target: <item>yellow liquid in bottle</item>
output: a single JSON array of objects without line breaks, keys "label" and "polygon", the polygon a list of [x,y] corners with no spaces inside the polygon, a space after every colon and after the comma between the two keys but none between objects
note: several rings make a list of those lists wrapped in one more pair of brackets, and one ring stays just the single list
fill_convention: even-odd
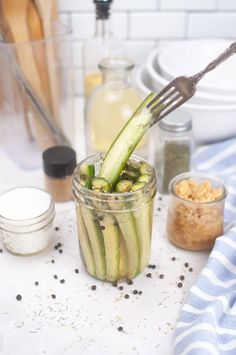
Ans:
[{"label": "yellow liquid in bottle", "polygon": [[87,74],[84,78],[84,90],[85,98],[91,95],[91,94],[96,87],[102,83],[102,73],[98,72],[93,72],[95,73]]},{"label": "yellow liquid in bottle", "polygon": [[[87,111],[87,122],[89,129],[89,139],[92,150],[98,152],[104,152],[108,150],[111,144],[119,132],[138,106],[139,106],[142,100],[141,95],[132,87],[119,90],[118,89],[114,90],[108,87],[96,92],[94,99]],[[141,149],[146,148],[147,144],[147,137],[144,137],[140,142],[138,146]]]}]

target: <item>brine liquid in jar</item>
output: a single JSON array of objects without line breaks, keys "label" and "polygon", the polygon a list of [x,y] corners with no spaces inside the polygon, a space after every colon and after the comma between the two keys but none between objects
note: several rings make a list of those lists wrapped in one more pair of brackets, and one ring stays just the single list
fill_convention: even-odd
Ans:
[{"label": "brine liquid in jar", "polygon": [[[124,125],[132,115],[142,101],[142,94],[129,82],[129,71],[133,68],[133,64],[130,60],[124,59],[104,59],[99,64],[100,69],[102,70],[103,78],[103,84],[98,87],[87,101],[86,110],[87,147],[87,153],[90,154],[96,152],[106,152],[109,148],[111,144]],[[137,148],[138,154],[145,156],[147,149],[147,137],[145,136],[140,142]]]}]

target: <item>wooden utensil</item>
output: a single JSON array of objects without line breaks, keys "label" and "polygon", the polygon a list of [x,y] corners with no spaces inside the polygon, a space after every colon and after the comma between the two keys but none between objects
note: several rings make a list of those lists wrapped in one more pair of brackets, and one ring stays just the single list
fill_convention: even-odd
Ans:
[{"label": "wooden utensil", "polygon": [[41,17],[43,26],[44,38],[49,38],[49,40],[45,42],[47,63],[48,67],[49,81],[51,96],[52,107],[54,115],[56,121],[60,126],[60,121],[59,106],[60,102],[59,97],[59,81],[58,81],[55,51],[54,45],[50,39],[53,35],[52,24],[52,19],[55,14],[55,0],[35,0],[35,3],[38,9],[40,17]]},{"label": "wooden utensil", "polygon": [[[3,18],[15,43],[22,42],[29,42],[30,38],[29,35],[27,19],[28,0],[1,0],[0,5],[1,18]],[[26,79],[32,86],[37,93],[44,106],[47,105],[44,95],[43,89],[36,63],[34,57],[32,46],[26,44],[21,46],[17,46],[17,55],[19,64]],[[42,122],[39,117],[34,116],[34,124],[36,140],[41,148],[45,149],[56,144],[56,142],[52,134]]]},{"label": "wooden utensil", "polygon": [[27,15],[30,40],[35,41],[41,41],[43,42],[38,42],[37,45],[32,45],[35,60],[40,77],[44,94],[45,99],[47,103],[47,108],[52,112],[51,100],[49,82],[47,63],[45,49],[45,44],[43,41],[43,32],[42,23],[39,17],[36,6],[32,0],[29,0],[28,3]]}]

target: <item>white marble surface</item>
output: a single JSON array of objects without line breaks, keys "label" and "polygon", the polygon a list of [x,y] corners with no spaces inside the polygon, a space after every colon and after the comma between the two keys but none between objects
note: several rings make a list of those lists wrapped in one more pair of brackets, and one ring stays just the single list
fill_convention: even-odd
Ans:
[{"label": "white marble surface", "polygon": [[[120,290],[110,284],[97,281],[87,274],[82,264],[79,253],[74,208],[73,203],[57,204],[55,225],[60,229],[55,231],[54,242],[42,253],[29,257],[15,256],[6,251],[0,241],[0,248],[4,249],[0,256],[0,353],[4,355],[78,355],[116,355],[120,354],[127,355],[137,354],[142,355],[173,355],[173,337],[175,324],[187,292],[207,259],[208,253],[194,253],[180,250],[171,245],[165,238],[165,226],[167,198],[160,200],[157,195],[154,218],[151,263],[157,266],[155,270],[147,269],[135,279],[133,285],[120,283],[125,289]],[[19,185],[32,185],[43,186],[42,171],[38,170],[30,172],[19,170],[5,155],[0,148],[1,173],[0,178],[0,191]],[[82,135],[78,142],[79,158],[84,155]],[[53,246],[58,242],[62,243],[63,254],[59,253]],[[186,276],[181,289],[177,287],[180,275]],[[77,119],[82,120],[81,106],[77,112]],[[141,296],[132,294],[135,289],[143,291]],[[187,261],[193,269],[192,273],[184,265]],[[17,293],[23,296],[21,301],[16,300]],[[91,288],[92,284],[98,286],[94,292]],[[145,277],[148,272],[152,274],[151,278]],[[123,327],[123,331],[117,331],[119,326]],[[75,268],[79,268],[79,274],[75,273]],[[66,283],[59,283],[62,278]],[[55,300],[50,296],[56,294]],[[129,294],[128,300],[123,296]],[[54,275],[58,275],[58,279],[54,279]],[[82,127],[81,121],[77,127]],[[162,280],[160,274],[165,275]],[[37,280],[39,285],[34,285]],[[172,261],[173,256],[176,260]]]}]

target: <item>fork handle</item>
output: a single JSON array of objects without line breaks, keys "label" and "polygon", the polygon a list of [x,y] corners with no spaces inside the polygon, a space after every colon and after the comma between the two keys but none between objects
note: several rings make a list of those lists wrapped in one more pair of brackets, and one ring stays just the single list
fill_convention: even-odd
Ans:
[{"label": "fork handle", "polygon": [[220,64],[226,60],[232,55],[236,53],[236,42],[233,42],[228,48],[215,59],[210,63],[206,66],[207,67],[198,73],[190,77],[189,77],[192,81],[195,85],[196,84],[204,77],[207,72],[211,71],[217,67]]}]

